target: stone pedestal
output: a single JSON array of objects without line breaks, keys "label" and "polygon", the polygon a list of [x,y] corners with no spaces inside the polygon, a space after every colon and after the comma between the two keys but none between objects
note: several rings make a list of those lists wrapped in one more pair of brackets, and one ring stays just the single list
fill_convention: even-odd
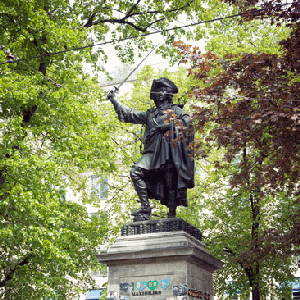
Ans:
[{"label": "stone pedestal", "polygon": [[[99,261],[105,263],[109,267],[108,280],[108,299],[139,300],[173,300],[178,299],[182,300],[201,299],[205,300],[212,299],[213,294],[212,273],[217,269],[222,268],[222,262],[214,258],[207,250],[204,244],[198,239],[191,234],[181,230],[176,230],[172,232],[161,230],[164,227],[159,226],[160,230],[157,232],[145,233],[132,230],[131,235],[127,235],[119,237],[107,252],[97,257]],[[153,221],[141,222],[143,228],[147,228],[147,224],[153,224]],[[137,227],[137,223],[132,223],[134,228]],[[127,227],[124,232],[128,232]]]}]

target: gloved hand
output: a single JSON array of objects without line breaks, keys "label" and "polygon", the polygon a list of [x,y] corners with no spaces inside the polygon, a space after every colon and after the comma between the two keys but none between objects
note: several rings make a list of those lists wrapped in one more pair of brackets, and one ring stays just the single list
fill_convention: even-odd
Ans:
[{"label": "gloved hand", "polygon": [[110,100],[110,101],[115,99],[115,92],[116,91],[112,90],[110,91],[109,91],[107,95],[107,99]]},{"label": "gloved hand", "polygon": [[116,87],[114,87],[114,89],[108,92],[107,97],[107,99],[111,101],[114,100],[115,100],[115,94],[120,90]]},{"label": "gloved hand", "polygon": [[[171,130],[173,127],[173,123],[165,123],[163,117],[159,117],[157,120],[153,119],[151,121],[151,128],[149,134],[152,135],[159,131],[165,132]],[[159,122],[161,123],[158,123]]]}]

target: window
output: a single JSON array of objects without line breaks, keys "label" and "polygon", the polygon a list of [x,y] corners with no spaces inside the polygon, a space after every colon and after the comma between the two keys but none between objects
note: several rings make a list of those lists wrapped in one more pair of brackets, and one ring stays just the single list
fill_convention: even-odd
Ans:
[{"label": "window", "polygon": [[229,299],[234,300],[236,300],[240,298],[239,296],[241,293],[241,292],[237,285],[235,281],[228,281],[227,284],[227,288],[226,295]]},{"label": "window", "polygon": [[100,210],[102,211],[92,212],[88,214],[90,218],[91,218],[96,215],[100,216],[100,218],[107,217],[108,215],[107,211],[105,210]]},{"label": "window", "polygon": [[108,180],[105,178],[93,175],[93,176],[90,177],[90,187],[91,195],[97,197],[101,199],[106,199],[108,196],[108,188],[109,188],[108,184]]},{"label": "window", "polygon": [[91,276],[96,277],[107,277],[107,268],[106,268],[102,270],[91,270]]},{"label": "window", "polygon": [[[52,184],[51,183],[51,188],[57,192],[60,196],[61,201],[62,200],[66,200],[66,190],[65,185],[56,186]],[[66,184],[66,179],[64,179],[63,180]]]},{"label": "window", "polygon": [[90,292],[86,295],[85,299],[88,300],[99,300],[101,297],[103,293],[103,288],[101,288],[97,290],[93,290],[89,291]]},{"label": "window", "polygon": [[300,291],[295,290],[295,292],[293,289],[293,293],[291,294],[293,294],[293,298],[291,299],[295,300],[298,299],[296,300],[300,299]]}]

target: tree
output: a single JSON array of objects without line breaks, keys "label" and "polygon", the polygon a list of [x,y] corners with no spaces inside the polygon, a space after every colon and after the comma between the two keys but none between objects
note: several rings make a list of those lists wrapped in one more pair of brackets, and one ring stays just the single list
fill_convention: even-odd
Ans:
[{"label": "tree", "polygon": [[[263,53],[259,52],[235,51],[215,54],[211,52],[203,54],[185,45],[178,45],[191,64],[190,74],[201,80],[202,84],[194,89],[195,96],[205,104],[196,109],[195,117],[197,129],[203,138],[195,146],[198,154],[205,157],[211,147],[219,147],[222,151],[222,159],[216,159],[215,166],[220,172],[227,172],[225,183],[230,183],[231,189],[225,193],[227,199],[221,212],[214,210],[215,215],[211,217],[230,225],[230,229],[240,238],[238,252],[235,244],[216,238],[232,257],[231,262],[236,262],[242,269],[252,290],[253,299],[264,298],[264,269],[267,263],[273,270],[278,269],[278,262],[285,259],[287,263],[292,255],[299,253],[299,141],[299,68],[297,58],[299,54],[299,4],[296,0],[284,5],[281,1],[270,1],[262,3],[259,8],[255,7],[258,1],[225,1],[237,7],[243,14],[242,19],[250,24],[259,19],[269,19],[271,25],[282,27],[289,26],[290,34],[280,42],[275,52],[270,51]],[[220,223],[215,229],[215,234],[224,232]],[[233,223],[228,221],[228,214],[237,222]],[[243,220],[247,219],[249,225],[245,228]],[[270,257],[274,258],[271,266]],[[222,213],[225,207],[228,210]],[[246,205],[247,211],[242,207]],[[268,215],[272,211],[273,216]]]},{"label": "tree", "polygon": [[[104,94],[99,91],[97,79],[83,71],[83,64],[90,64],[95,73],[104,69],[102,65],[109,58],[103,47],[93,48],[94,43],[106,44],[108,38],[116,41],[115,47],[123,61],[133,61],[134,52],[146,50],[152,43],[145,39],[154,25],[157,31],[165,29],[181,12],[190,15],[201,7],[194,1],[149,1],[145,3],[138,1],[52,0],[48,1],[32,0],[0,1],[0,41],[0,82],[1,88],[0,103],[1,137],[0,158],[0,216],[1,220],[0,251],[0,299],[17,299],[21,293],[23,298],[38,299],[57,296],[63,299],[70,298],[91,282],[87,278],[89,267],[96,263],[94,255],[99,244],[105,241],[108,230],[105,214],[99,213],[90,219],[83,205],[89,203],[97,204],[84,193],[86,186],[81,174],[90,171],[101,173],[112,171],[114,166],[114,153],[107,124],[101,119],[97,104],[104,99]],[[83,195],[78,204],[64,200],[64,190],[67,186]],[[167,42],[158,51],[166,53],[174,51],[168,46],[173,40],[175,34],[184,33],[178,29],[171,32],[162,32]],[[118,40],[126,42],[123,46]]]}]

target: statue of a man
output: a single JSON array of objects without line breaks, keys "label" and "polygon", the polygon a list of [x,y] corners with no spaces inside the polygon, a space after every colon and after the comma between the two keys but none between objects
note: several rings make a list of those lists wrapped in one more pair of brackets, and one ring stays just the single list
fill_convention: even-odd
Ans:
[{"label": "statue of a man", "polygon": [[115,99],[115,95],[113,91],[109,93],[108,98],[112,103],[120,121],[123,122],[137,124],[146,124],[144,139],[144,148],[142,156],[138,162],[134,164],[130,172],[131,178],[135,189],[140,199],[141,207],[132,213],[135,221],[150,220],[151,208],[149,203],[149,199],[154,199],[158,200],[169,208],[168,218],[176,218],[176,208],[180,205],[187,206],[187,188],[194,188],[194,163],[192,155],[192,151],[189,145],[193,140],[192,120],[189,115],[182,110],[182,105],[173,104],[173,94],[178,93],[178,88],[172,81],[163,77],[153,81],[150,92],[150,99],[154,100],[156,108],[149,109],[145,112],[136,111],[122,104]]}]

